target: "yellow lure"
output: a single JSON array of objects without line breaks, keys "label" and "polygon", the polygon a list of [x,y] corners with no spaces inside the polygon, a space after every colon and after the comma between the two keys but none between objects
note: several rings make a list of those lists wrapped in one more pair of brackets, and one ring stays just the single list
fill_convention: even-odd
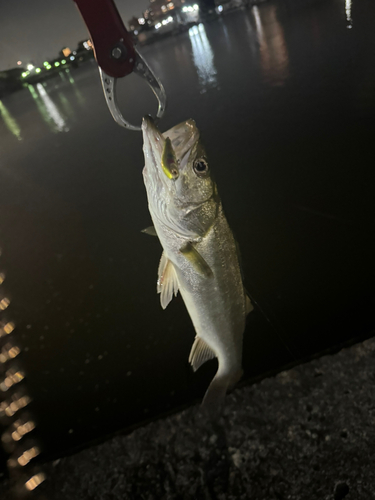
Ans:
[{"label": "yellow lure", "polygon": [[166,176],[170,179],[177,179],[179,174],[178,170],[176,157],[171,142],[170,138],[167,137],[165,143],[163,150],[161,161],[162,170]]}]

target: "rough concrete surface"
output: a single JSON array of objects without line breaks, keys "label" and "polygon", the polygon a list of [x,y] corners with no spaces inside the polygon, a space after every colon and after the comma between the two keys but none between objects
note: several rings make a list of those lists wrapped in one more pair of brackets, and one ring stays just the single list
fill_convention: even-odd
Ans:
[{"label": "rough concrete surface", "polygon": [[[371,499],[375,497],[375,337],[333,355],[328,355],[299,366],[256,384],[239,388],[227,397],[226,404],[221,416],[214,422],[204,417],[196,406],[177,414],[154,422],[127,435],[123,435],[44,467],[49,479],[39,489],[39,495],[50,500],[123,500],[191,499],[312,500]],[[0,483],[0,498],[8,498],[6,482]]]}]

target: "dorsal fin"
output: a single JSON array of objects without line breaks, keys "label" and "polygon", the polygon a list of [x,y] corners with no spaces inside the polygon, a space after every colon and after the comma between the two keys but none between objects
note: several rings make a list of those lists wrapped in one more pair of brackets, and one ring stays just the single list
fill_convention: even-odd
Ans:
[{"label": "dorsal fin", "polygon": [[165,309],[171,300],[172,300],[173,294],[176,296],[178,292],[179,287],[176,273],[173,265],[171,261],[166,257],[163,251],[158,270],[157,293],[161,293],[160,299],[162,308]]},{"label": "dorsal fin", "polygon": [[189,357],[189,362],[192,366],[193,370],[195,371],[203,364],[207,361],[217,356],[212,349],[199,337],[197,336],[193,344]]}]

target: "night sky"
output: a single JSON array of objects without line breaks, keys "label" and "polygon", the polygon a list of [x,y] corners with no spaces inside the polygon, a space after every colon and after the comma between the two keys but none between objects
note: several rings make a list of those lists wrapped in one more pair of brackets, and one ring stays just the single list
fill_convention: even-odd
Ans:
[{"label": "night sky", "polygon": [[[78,42],[88,37],[87,31],[73,0],[0,0],[0,70],[8,69],[16,66],[17,61],[21,60],[25,67],[30,61],[39,66],[45,60],[54,58],[65,45],[74,50]],[[134,15],[139,16],[148,6],[149,0],[116,0],[117,7],[126,26],[129,19]]]}]

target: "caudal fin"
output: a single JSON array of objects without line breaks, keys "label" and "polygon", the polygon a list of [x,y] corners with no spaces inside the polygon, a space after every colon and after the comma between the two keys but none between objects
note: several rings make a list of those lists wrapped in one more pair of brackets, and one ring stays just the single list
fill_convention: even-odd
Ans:
[{"label": "caudal fin", "polygon": [[207,390],[202,403],[202,408],[206,410],[210,413],[219,411],[223,404],[227,391],[231,389],[238,382],[242,376],[243,371],[241,369],[233,374],[220,374],[218,371]]}]

